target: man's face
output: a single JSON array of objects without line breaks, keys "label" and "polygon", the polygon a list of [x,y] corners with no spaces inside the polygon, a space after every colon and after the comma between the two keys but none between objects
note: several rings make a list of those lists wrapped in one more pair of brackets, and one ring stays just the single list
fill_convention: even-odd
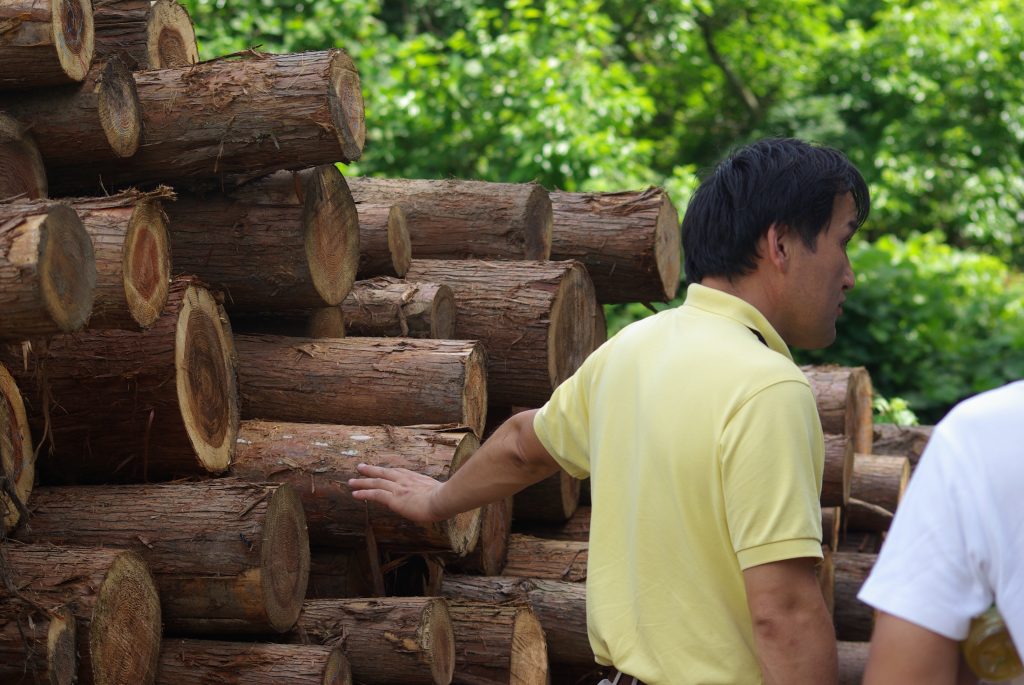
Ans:
[{"label": "man's face", "polygon": [[799,240],[792,241],[791,270],[787,276],[790,311],[787,341],[791,345],[806,349],[816,349],[826,347],[835,341],[836,333],[835,321],[841,313],[847,290],[854,288],[854,274],[845,249],[857,228],[855,204],[851,193],[836,196],[828,228],[818,235],[815,250],[810,250]]}]

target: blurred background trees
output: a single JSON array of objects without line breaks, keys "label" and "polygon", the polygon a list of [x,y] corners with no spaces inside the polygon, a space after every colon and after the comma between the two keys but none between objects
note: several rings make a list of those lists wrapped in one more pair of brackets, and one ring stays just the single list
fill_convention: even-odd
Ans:
[{"label": "blurred background trees", "polygon": [[[891,417],[908,418],[901,397],[924,422],[936,421],[956,400],[1024,375],[1024,6],[1015,0],[833,0],[649,0],[644,3],[608,0],[184,0],[195,22],[203,59],[258,46],[271,53],[345,47],[362,70],[369,136],[364,159],[344,172],[418,178],[460,177],[502,181],[536,180],[550,188],[597,191],[663,185],[682,211],[701,173],[734,147],[764,135],[793,135],[840,147],[859,165],[872,189],[873,213],[851,251],[859,284],[848,301],[836,345],[824,351],[798,354],[801,360],[866,365]],[[611,331],[650,311],[639,304],[608,308]]]}]

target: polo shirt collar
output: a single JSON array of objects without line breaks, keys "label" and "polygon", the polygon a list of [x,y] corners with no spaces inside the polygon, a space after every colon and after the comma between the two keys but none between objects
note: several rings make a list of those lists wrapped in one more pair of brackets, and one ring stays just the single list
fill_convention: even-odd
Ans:
[{"label": "polo shirt collar", "polygon": [[771,349],[783,355],[792,361],[792,355],[787,345],[760,311],[752,305],[740,298],[720,290],[694,283],[688,285],[684,307],[691,307],[731,319],[752,330]]}]

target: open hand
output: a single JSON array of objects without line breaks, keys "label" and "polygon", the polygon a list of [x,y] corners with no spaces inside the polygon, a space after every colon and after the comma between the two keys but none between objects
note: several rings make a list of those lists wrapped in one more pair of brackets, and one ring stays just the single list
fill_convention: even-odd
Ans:
[{"label": "open hand", "polygon": [[442,483],[430,477],[402,468],[389,468],[359,463],[356,470],[364,477],[349,479],[348,484],[355,499],[379,503],[410,520],[421,523],[436,522],[449,518],[438,512],[436,497],[440,490]]}]

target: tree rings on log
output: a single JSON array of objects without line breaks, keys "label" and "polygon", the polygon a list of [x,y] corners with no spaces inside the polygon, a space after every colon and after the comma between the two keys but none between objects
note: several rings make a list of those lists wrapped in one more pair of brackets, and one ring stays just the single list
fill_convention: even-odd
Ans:
[{"label": "tree rings on log", "polygon": [[424,180],[359,177],[348,179],[357,204],[400,205],[404,211],[415,259],[461,259],[467,257],[519,260],[548,260],[551,252],[552,218],[551,201],[548,191],[536,183],[516,184],[461,180]]},{"label": "tree rings on log", "polygon": [[679,287],[681,270],[681,235],[678,212],[665,191],[659,187],[645,190],[605,193],[584,193],[552,192],[553,226],[551,260],[577,259],[585,265],[593,282],[598,303],[613,303],[667,301],[675,297]]},{"label": "tree rings on log", "polygon": [[485,426],[487,399],[485,356],[482,346],[474,340],[432,340],[369,338],[321,339],[260,335],[238,335],[235,340],[239,357],[239,377],[243,417],[288,421],[364,425],[384,424],[393,425],[448,424],[468,427],[479,436]]},{"label": "tree rings on log", "polygon": [[403,278],[410,265],[412,257],[411,241],[405,213],[401,206],[393,204],[376,204],[364,202],[357,202],[356,207],[358,213],[360,254],[358,279],[366,279],[378,276],[390,276]]},{"label": "tree rings on log", "polygon": [[826,507],[838,506],[843,508],[848,503],[852,481],[854,458],[853,444],[850,438],[844,435],[834,435],[826,434],[824,438],[825,452],[823,478],[820,502],[821,506]]},{"label": "tree rings on log", "polygon": [[407,337],[442,339],[451,339],[455,337],[456,302],[451,288],[443,284],[420,282],[414,283],[388,277],[379,277],[367,280],[357,281],[341,306],[341,314],[349,334],[358,336]]},{"label": "tree rings on log", "polygon": [[37,682],[49,685],[72,685],[77,681],[78,659],[76,649],[76,627],[73,614],[66,606],[57,606],[44,610],[30,606],[14,598],[0,599],[0,682],[9,683]]},{"label": "tree rings on log", "polygon": [[9,0],[0,5],[0,23],[4,24],[4,30],[0,36],[0,64],[5,65],[0,75],[0,90],[39,88],[76,82],[84,79],[92,63],[94,52],[93,6],[89,0],[52,0],[48,2],[37,2],[33,0]]},{"label": "tree rings on log", "polygon": [[93,245],[78,215],[68,206],[56,204],[41,208],[31,203],[16,202],[0,205],[0,293],[4,294],[0,306],[0,339],[24,339],[74,331],[83,327],[91,314],[97,277]]},{"label": "tree rings on log", "polygon": [[21,123],[0,111],[0,202],[15,199],[38,199],[47,197],[48,191],[47,178],[43,161],[35,141]]},{"label": "tree rings on log", "polygon": [[[154,682],[160,645],[161,623],[161,608],[153,578],[145,561],[132,551],[92,548],[64,548],[47,545],[24,545],[11,543],[4,546],[4,559],[20,596],[43,608],[67,606],[75,616],[77,649],[79,657],[78,682],[84,685],[147,685]],[[4,603],[21,601],[8,596]]]},{"label": "tree rings on log", "polygon": [[455,636],[455,673],[452,682],[456,685],[505,685],[509,683],[520,685],[545,685],[549,682],[547,649],[544,631],[534,612],[528,607],[455,599],[448,599]]},{"label": "tree rings on log", "polygon": [[803,366],[802,370],[810,383],[820,415],[824,433],[848,435],[856,453],[872,454],[873,427],[872,410],[872,385],[869,374],[864,367],[827,366]]},{"label": "tree rings on log", "polygon": [[[4,366],[0,363],[0,461],[3,471],[0,477],[5,478],[22,506],[26,506],[34,485],[35,475],[35,458],[29,425],[22,396],[13,378]],[[20,520],[21,510],[17,503],[11,501],[9,494],[5,490],[0,496],[0,504],[5,532],[10,532]]]},{"label": "tree rings on log", "polygon": [[486,575],[500,575],[506,563],[511,529],[513,498],[509,497],[485,504],[481,509],[481,523],[479,539],[476,546],[464,558],[453,560],[447,565],[461,572],[474,572]]},{"label": "tree rings on log", "polygon": [[387,507],[354,499],[348,486],[348,480],[359,476],[355,466],[360,463],[404,468],[444,481],[451,477],[477,449],[479,441],[471,432],[450,432],[425,428],[403,428],[387,426],[355,426],[245,421],[241,424],[232,475],[256,482],[289,482],[299,494],[306,512],[310,542],[317,547],[365,547],[370,526],[377,545],[383,548],[417,552],[446,552],[460,557],[476,544],[480,530],[480,509],[465,512],[443,522],[424,524],[414,523],[390,511]]},{"label": "tree rings on log", "polygon": [[349,660],[340,647],[182,639],[163,640],[156,685],[180,685],[184,683],[229,683],[233,685],[274,685],[278,683],[293,685],[352,685],[353,681]]},{"label": "tree rings on log", "polygon": [[175,0],[103,0],[95,3],[94,14],[96,57],[102,59],[116,55],[125,61],[132,70],[147,70],[189,66],[199,61],[195,32],[187,10]]},{"label": "tree rings on log", "polygon": [[286,637],[289,641],[307,644],[343,644],[352,669],[353,677],[359,682],[399,685],[418,685],[424,683],[439,685],[451,684],[455,665],[455,649],[452,623],[445,600],[433,597],[390,597],[373,599],[331,599],[306,601],[295,627]]}]

